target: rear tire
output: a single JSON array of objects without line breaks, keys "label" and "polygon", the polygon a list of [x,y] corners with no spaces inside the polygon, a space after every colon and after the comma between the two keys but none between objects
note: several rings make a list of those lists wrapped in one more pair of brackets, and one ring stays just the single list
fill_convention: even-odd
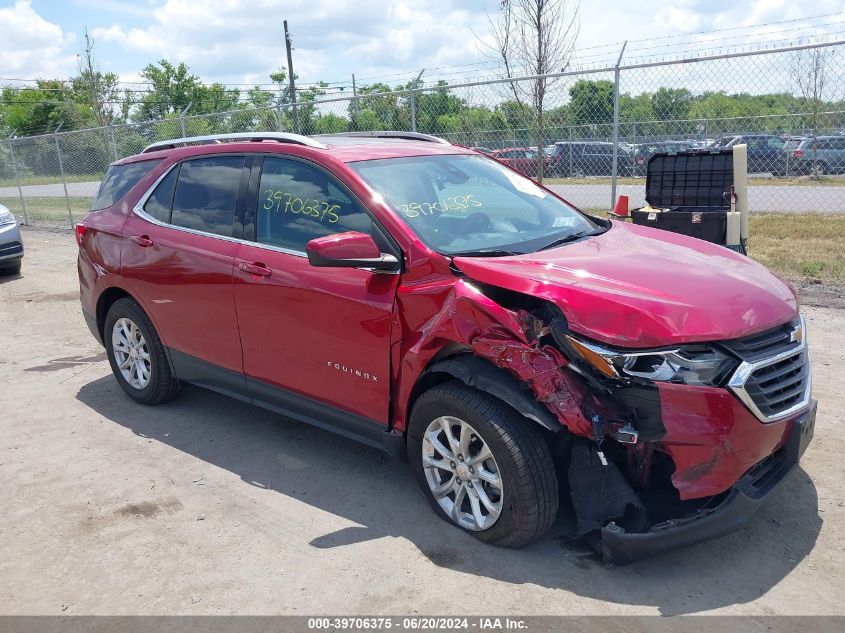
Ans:
[{"label": "rear tire", "polygon": [[[490,395],[470,388],[459,381],[451,381],[436,386],[421,395],[414,406],[409,423],[407,448],[409,459],[420,487],[434,510],[440,517],[483,541],[499,546],[517,548],[524,546],[545,534],[553,524],[558,510],[558,484],[552,459],[547,444],[534,424]],[[444,426],[450,429],[452,441],[444,434]],[[484,448],[489,449],[489,458],[481,459]]]},{"label": "rear tire", "polygon": [[177,395],[181,388],[179,381],[172,373],[164,347],[154,328],[152,323],[139,304],[131,298],[118,299],[110,308],[105,319],[103,338],[109,362],[114,375],[124,392],[135,401],[148,405],[157,405],[171,399]]}]

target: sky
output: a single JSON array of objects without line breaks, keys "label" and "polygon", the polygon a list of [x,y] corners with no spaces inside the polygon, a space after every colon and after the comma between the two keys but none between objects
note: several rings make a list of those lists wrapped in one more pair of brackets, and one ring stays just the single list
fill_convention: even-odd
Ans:
[{"label": "sky", "polygon": [[[163,58],[184,63],[202,79],[231,85],[266,84],[269,73],[286,64],[282,20],[288,19],[294,45],[294,66],[301,85],[322,80],[347,90],[354,72],[359,85],[381,80],[391,85],[408,80],[425,68],[424,78],[454,80],[496,75],[484,42],[491,43],[487,13],[496,13],[496,0],[214,0],[20,0],[0,2],[0,83],[9,84],[11,79],[73,76],[85,27],[93,37],[100,69],[117,73],[123,82],[143,81],[139,72],[149,63]],[[623,40],[630,40],[625,60],[676,56],[704,51],[741,48],[766,42],[793,43],[824,34],[829,38],[845,38],[845,1],[821,0],[800,3],[793,0],[674,0],[670,3],[656,1],[582,0],[579,11],[578,60],[579,65],[613,65]]]}]

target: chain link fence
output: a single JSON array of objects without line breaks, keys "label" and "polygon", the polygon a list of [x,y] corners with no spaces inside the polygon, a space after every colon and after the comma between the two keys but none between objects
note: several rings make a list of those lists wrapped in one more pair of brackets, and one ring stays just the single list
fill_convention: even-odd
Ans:
[{"label": "chain link fence", "polygon": [[[649,158],[656,153],[747,143],[750,175],[749,204],[751,212],[804,212],[845,213],[845,41],[801,46],[618,66],[515,79],[453,84],[422,85],[414,89],[356,95],[220,113],[11,139],[0,142],[0,200],[26,225],[56,228],[71,227],[84,216],[109,164],[158,140],[229,132],[284,131],[310,135],[369,130],[397,130],[429,133],[483,151],[531,176],[539,178],[582,209],[609,210],[617,194],[628,194],[632,205],[644,205],[644,179]],[[541,109],[534,98],[540,89],[544,92]]]}]

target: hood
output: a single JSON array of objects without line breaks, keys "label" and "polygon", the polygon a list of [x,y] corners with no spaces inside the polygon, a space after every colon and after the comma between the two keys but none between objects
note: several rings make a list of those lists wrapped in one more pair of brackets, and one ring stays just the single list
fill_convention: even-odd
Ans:
[{"label": "hood", "polygon": [[797,301],[790,287],[760,264],[727,248],[696,239],[648,227],[613,222],[611,228],[603,234],[549,250],[524,255],[492,258],[456,257],[453,263],[472,280],[552,301],[563,310],[573,332],[611,345],[642,348],[738,338],[781,324],[797,316]]}]

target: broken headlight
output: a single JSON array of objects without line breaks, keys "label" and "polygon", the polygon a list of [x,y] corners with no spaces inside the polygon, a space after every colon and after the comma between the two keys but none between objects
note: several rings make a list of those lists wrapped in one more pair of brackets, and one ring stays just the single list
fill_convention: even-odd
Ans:
[{"label": "broken headlight", "polygon": [[595,369],[604,375],[613,378],[636,378],[654,381],[693,385],[719,386],[736,367],[736,361],[730,356],[710,346],[699,344],[686,345],[670,349],[625,351],[609,349],[591,342],[585,342],[568,335],[567,340],[580,357]]}]

